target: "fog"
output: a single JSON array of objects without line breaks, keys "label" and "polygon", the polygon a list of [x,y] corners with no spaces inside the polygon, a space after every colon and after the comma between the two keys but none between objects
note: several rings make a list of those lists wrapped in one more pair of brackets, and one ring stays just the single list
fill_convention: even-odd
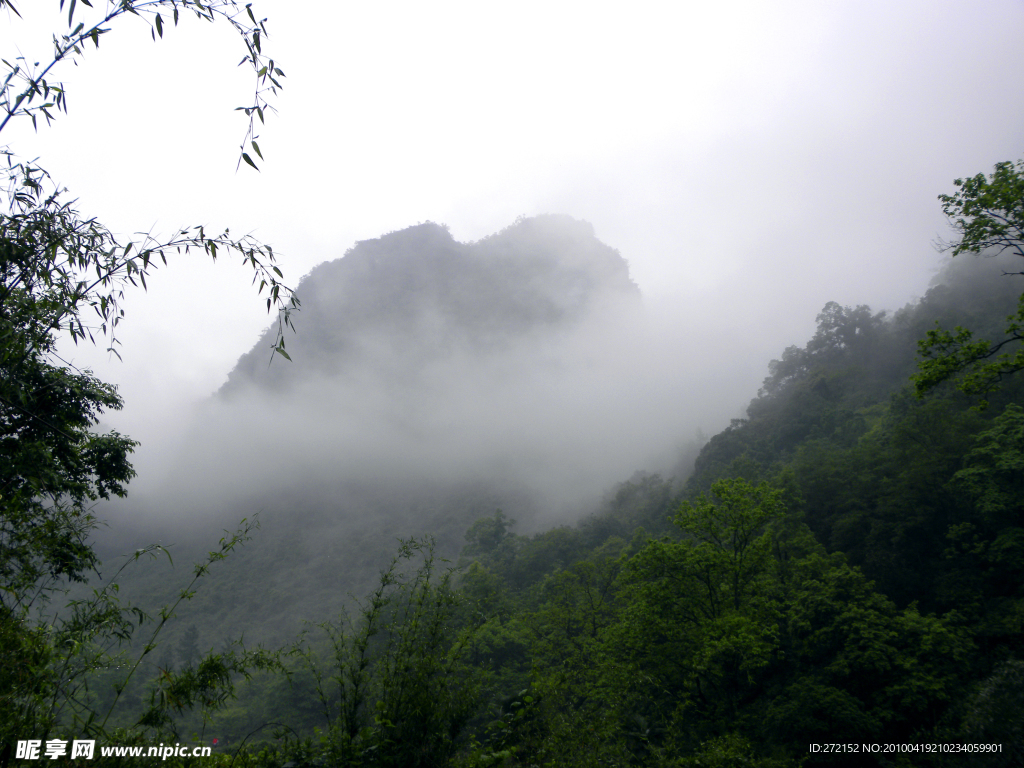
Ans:
[{"label": "fog", "polygon": [[602,494],[639,471],[683,476],[698,447],[697,433],[711,434],[741,412],[749,393],[749,381],[733,376],[735,366],[705,367],[718,340],[694,327],[682,332],[663,306],[645,304],[618,253],[595,240],[587,223],[551,216],[521,220],[500,236],[476,245],[457,244],[439,227],[427,224],[359,245],[339,261],[319,267],[299,285],[298,333],[286,339],[291,361],[270,355],[274,327],[243,357],[220,392],[195,405],[152,465],[133,483],[129,502],[106,508],[117,540],[134,547],[128,532],[165,539],[210,535],[257,511],[274,532],[289,527],[331,529],[330,537],[349,536],[353,529],[388,529],[390,537],[435,534],[457,543],[469,522],[500,507],[519,519],[521,533],[572,522],[597,509]]},{"label": "fog", "polygon": [[[185,20],[157,43],[135,18],[113,29],[77,66],[54,70],[67,87],[69,109],[50,126],[7,128],[5,138],[21,156],[38,157],[84,211],[122,234],[200,224],[254,235],[274,245],[289,285],[360,242],[425,221],[445,223],[457,241],[476,242],[525,214],[562,213],[591,223],[598,239],[621,252],[642,295],[642,312],[628,322],[585,325],[556,340],[524,340],[489,358],[458,350],[414,369],[414,382],[382,374],[392,338],[363,339],[378,368],[334,378],[321,370],[298,375],[286,398],[240,393],[228,404],[215,398],[241,355],[255,345],[270,322],[244,268],[226,259],[179,258],[126,298],[119,359],[97,348],[62,346],[64,359],[118,385],[127,407],[103,423],[141,441],[129,500],[100,510],[115,532],[150,518],[169,528],[206,521],[213,530],[255,509],[287,514],[280,500],[324,469],[352,500],[362,493],[352,483],[408,475],[407,500],[428,482],[473,483],[499,469],[515,481],[524,514],[538,526],[572,518],[573,505],[637,471],[674,471],[699,429],[709,436],[743,412],[775,356],[813,335],[815,314],[829,301],[892,310],[925,291],[939,260],[931,242],[949,234],[936,199],[954,180],[1019,157],[1024,77],[1016,53],[1024,10],[1019,3],[905,2],[647,4],[631,9],[572,2],[486,6],[470,3],[361,5],[267,0],[253,10],[268,17],[266,47],[289,76],[259,139],[266,160],[259,173],[235,165],[245,121],[233,108],[251,98],[252,82],[236,64],[242,54],[229,29]],[[6,56],[42,60],[66,19],[54,3],[24,4],[0,31]],[[294,362],[275,361],[269,370],[302,370],[301,341],[312,325],[299,313]],[[480,512],[503,499],[483,493]],[[324,486],[322,509],[340,496]]]}]

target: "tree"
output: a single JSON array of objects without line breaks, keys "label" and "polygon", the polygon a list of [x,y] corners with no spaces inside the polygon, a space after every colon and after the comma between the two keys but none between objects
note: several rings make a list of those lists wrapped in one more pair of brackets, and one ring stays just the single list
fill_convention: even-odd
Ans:
[{"label": "tree", "polygon": [[754,743],[760,756],[749,764],[772,765],[775,759],[806,760],[807,765],[843,765],[836,755],[808,756],[803,741],[910,740],[912,735],[935,724],[955,694],[970,644],[952,621],[920,614],[914,604],[901,611],[839,553],[826,554],[803,523],[786,509],[792,490],[733,479],[715,482],[711,495],[683,505],[675,519],[683,537],[650,541],[626,564],[622,613],[604,634],[608,656],[623,667],[621,688],[634,690],[654,733],[660,734],[652,746],[684,764],[736,764]]},{"label": "tree", "polygon": [[[131,618],[104,589],[93,606],[79,606],[65,625],[48,626],[36,622],[36,613],[64,579],[81,580],[97,561],[87,537],[96,524],[91,505],[98,499],[124,495],[134,472],[128,459],[137,443],[115,432],[99,436],[92,431],[104,410],[122,407],[115,387],[65,363],[56,354],[57,339],[64,334],[75,342],[104,340],[116,354],[116,329],[125,314],[119,304],[126,286],[142,284],[158,263],[177,253],[197,248],[213,258],[232,251],[251,267],[260,293],[266,292],[268,310],[279,309],[279,332],[273,351],[286,357],[283,333],[298,303],[284,284],[272,249],[250,237],[206,233],[204,226],[181,228],[164,240],[149,234],[133,241],[114,234],[95,219],[82,216],[44,169],[0,147],[7,160],[7,184],[0,184],[0,666],[5,670],[0,711],[4,726],[0,762],[6,765],[12,733],[43,733],[54,723],[60,696],[69,696],[84,668],[68,662],[76,654],[104,645],[97,639],[126,640],[132,630]],[[90,44],[96,48],[118,18],[131,14],[149,23],[154,41],[165,34],[165,16],[176,26],[183,11],[210,22],[227,22],[240,37],[246,52],[242,62],[253,68],[256,85],[252,103],[240,108],[249,120],[238,163],[256,167],[248,151],[261,158],[255,120],[262,122],[284,74],[263,52],[266,25],[234,0],[119,0],[107,3],[94,22],[76,21],[77,0],[68,5],[68,33],[54,35],[52,59],[42,67],[19,58],[2,62],[8,71],[0,84],[0,132],[17,119],[51,122],[68,108],[64,85],[51,77],[60,63],[81,60]],[[0,7],[19,15],[11,0],[0,0]]]},{"label": "tree", "polygon": [[1024,159],[1015,163],[999,162],[989,178],[980,173],[971,178],[954,180],[958,191],[951,195],[944,194],[939,196],[945,214],[961,237],[958,242],[941,243],[941,250],[951,250],[954,256],[971,252],[978,253],[992,249],[997,253],[1009,251],[1024,258]]},{"label": "tree", "polygon": [[[0,455],[5,460],[0,468],[0,570],[8,587],[0,598],[8,609],[23,603],[44,578],[78,578],[95,563],[83,537],[94,522],[88,506],[97,499],[122,494],[133,473],[128,458],[136,443],[114,432],[100,437],[90,431],[104,410],[122,407],[115,388],[60,362],[55,353],[58,335],[67,334],[75,342],[105,337],[116,354],[116,329],[124,314],[119,305],[126,285],[146,285],[147,274],[170,253],[201,249],[215,259],[220,252],[235,251],[252,267],[260,292],[268,291],[267,309],[282,309],[275,351],[285,355],[283,331],[298,303],[281,282],[272,249],[249,237],[233,238],[228,230],[211,236],[202,226],[183,228],[165,240],[147,235],[138,241],[120,239],[93,218],[84,218],[40,166],[16,159],[6,147],[0,150],[8,160],[7,183],[0,192]],[[253,103],[240,109],[250,118],[246,139],[259,157],[254,120],[262,120],[283,73],[261,50],[266,25],[234,0],[203,3],[192,0],[125,0],[109,4],[96,23],[75,22],[76,3],[72,0],[68,12],[69,33],[54,36],[53,59],[42,68],[15,58],[0,86],[0,132],[16,119],[52,121],[67,105],[64,85],[50,77],[58,63],[82,58],[89,42],[96,47],[113,20],[131,14],[150,22],[154,39],[164,33],[163,11],[177,24],[182,9],[208,21],[226,20],[244,41],[247,62],[257,75]],[[244,145],[240,160],[255,167]],[[10,0],[0,0],[0,6],[18,12]],[[98,326],[86,325],[91,309]]]},{"label": "tree", "polygon": [[676,735],[678,749],[689,752],[701,741],[726,734],[717,730],[724,723],[735,729],[751,697],[757,694],[756,679],[772,661],[778,641],[777,583],[774,577],[773,528],[784,513],[783,492],[764,483],[754,486],[741,479],[715,481],[710,495],[683,504],[674,519],[683,537],[648,541],[625,568],[625,608],[617,625],[608,630],[613,657],[632,672],[626,679],[646,681],[644,718]]},{"label": "tree", "polygon": [[[959,241],[942,243],[939,247],[955,256],[965,253],[984,253],[995,255],[1007,252],[1024,258],[1024,160],[1015,163],[1007,162],[998,163],[989,178],[982,174],[953,182],[958,189],[953,195],[939,195],[943,210],[960,237]],[[1024,339],[1024,294],[1021,294],[1016,313],[1007,317],[1003,340],[995,342],[976,338],[973,331],[959,326],[952,331],[935,328],[919,344],[919,371],[914,377],[916,392],[920,396],[945,381],[954,380],[958,389],[970,395],[982,395],[994,391],[1005,377],[1024,369],[1024,348],[1015,345]],[[1024,274],[1023,270],[1005,274]]]},{"label": "tree", "polygon": [[198,643],[199,632],[195,624],[191,624],[185,631],[184,635],[180,638],[177,648],[179,658],[184,666],[193,666],[202,656]]},{"label": "tree", "polygon": [[[105,339],[116,354],[116,328],[125,314],[119,305],[126,285],[146,285],[147,274],[170,254],[197,248],[216,258],[221,252],[236,251],[251,267],[260,292],[268,291],[267,307],[281,309],[276,352],[285,355],[283,331],[298,303],[283,284],[272,249],[247,236],[234,239],[228,230],[212,236],[202,227],[185,227],[163,241],[149,234],[138,241],[120,239],[95,219],[82,216],[44,170],[2,149],[8,161],[7,185],[0,193],[0,455],[4,460],[0,469],[0,570],[8,586],[0,598],[8,609],[24,603],[44,578],[78,578],[96,562],[83,537],[94,522],[88,506],[97,499],[125,493],[125,486],[134,474],[128,459],[136,443],[116,433],[100,436],[90,431],[104,410],[122,407],[116,388],[62,363],[54,352],[59,335],[66,334],[74,341]],[[149,21],[154,39],[164,36],[163,12],[177,24],[182,9],[208,21],[227,20],[245,44],[246,59],[257,77],[253,104],[241,108],[249,118],[246,140],[259,157],[254,120],[264,120],[268,96],[278,89],[283,72],[261,52],[266,25],[234,0],[203,3],[192,0],[125,0],[107,4],[106,12],[91,25],[75,21],[76,3],[72,0],[68,13],[69,33],[54,37],[53,59],[43,68],[15,59],[0,87],[0,132],[16,118],[52,121],[67,105],[64,85],[49,78],[56,64],[83,57],[88,42],[97,47],[115,19],[130,14]],[[240,162],[255,166],[243,144]],[[0,6],[18,12],[10,0],[0,0]]]},{"label": "tree", "polygon": [[948,547],[944,553],[948,574],[943,585],[948,594],[947,602],[966,614],[975,616],[979,642],[989,647],[1007,645],[1018,654],[1022,644],[1019,618],[1024,608],[1024,512],[1022,471],[1024,467],[1024,408],[1010,403],[988,428],[973,437],[973,446],[963,453],[959,466],[949,484],[964,505],[958,518],[949,525],[946,535]]},{"label": "tree", "polygon": [[[67,331],[75,341],[93,336],[80,317],[85,308],[94,309],[113,347],[116,342],[114,332],[123,314],[118,303],[126,283],[144,285],[157,256],[166,264],[166,254],[201,248],[215,260],[219,252],[236,251],[252,269],[261,293],[268,288],[267,307],[282,309],[275,351],[284,353],[283,331],[298,303],[282,283],[272,248],[250,237],[233,238],[228,230],[212,236],[201,226],[183,228],[164,241],[148,235],[138,242],[118,238],[94,219],[83,219],[70,203],[60,201],[66,191],[54,184],[47,173],[33,163],[18,161],[7,148],[1,150],[8,160],[8,184],[1,201],[10,212],[3,219],[4,303],[11,289],[19,289],[46,303],[48,326],[51,331]],[[90,42],[98,49],[101,36],[110,33],[109,24],[122,16],[133,15],[149,22],[154,40],[165,32],[162,12],[170,14],[176,27],[182,10],[191,11],[197,18],[211,22],[223,20],[235,30],[247,49],[241,63],[252,66],[256,81],[252,104],[236,108],[249,118],[238,162],[258,169],[246,146],[262,159],[255,131],[257,118],[262,124],[269,109],[268,97],[282,87],[283,72],[263,51],[262,41],[266,36],[265,19],[257,21],[249,2],[243,9],[236,0],[120,0],[108,3],[105,13],[94,23],[75,22],[76,1],[69,5],[68,34],[55,35],[53,59],[44,67],[30,66],[21,58],[3,62],[9,71],[0,86],[0,132],[16,118],[29,118],[36,127],[40,115],[49,123],[67,106],[64,84],[48,79],[56,64],[82,58]],[[0,0],[0,6],[17,12],[10,0]]]},{"label": "tree", "polygon": [[340,622],[322,624],[331,648],[331,659],[319,659],[312,649],[305,649],[305,658],[316,684],[316,691],[327,726],[323,744],[332,764],[344,765],[429,767],[447,765],[456,747],[458,737],[478,707],[479,695],[475,673],[462,660],[480,623],[472,620],[459,629],[462,598],[452,585],[456,569],[439,564],[432,539],[400,541],[399,552],[381,574],[379,585],[360,606],[358,618],[354,621],[343,614]]},{"label": "tree", "polygon": [[969,766],[1006,766],[1019,765],[1024,751],[1024,676],[1024,662],[1014,660],[1000,664],[991,676],[980,683],[966,705],[966,714],[959,730],[951,739],[980,744],[999,744],[999,752],[964,755],[968,758],[962,764]]}]

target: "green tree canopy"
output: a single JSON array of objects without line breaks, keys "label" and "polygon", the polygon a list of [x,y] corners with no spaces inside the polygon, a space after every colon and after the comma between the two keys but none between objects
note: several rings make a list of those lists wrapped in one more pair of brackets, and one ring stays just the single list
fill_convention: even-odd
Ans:
[{"label": "green tree canopy", "polygon": [[[951,251],[953,256],[965,253],[982,253],[993,255],[1009,252],[1024,258],[1024,160],[998,163],[990,176],[980,175],[955,181],[956,193],[939,195],[945,214],[960,237],[958,241],[941,244],[941,249]],[[1016,312],[1008,317],[1003,339],[995,341],[977,338],[973,331],[959,326],[952,331],[936,327],[919,344],[919,369],[914,378],[919,397],[942,382],[953,380],[961,391],[971,395],[983,395],[996,389],[1005,377],[1024,369],[1024,348],[1017,344],[1024,339],[1024,294],[1022,294]],[[1024,274],[1023,270],[1006,274]]]}]

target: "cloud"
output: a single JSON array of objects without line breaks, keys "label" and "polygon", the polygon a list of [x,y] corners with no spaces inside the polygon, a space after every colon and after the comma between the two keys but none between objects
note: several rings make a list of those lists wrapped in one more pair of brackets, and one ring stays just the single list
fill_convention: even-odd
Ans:
[{"label": "cloud", "polygon": [[699,429],[712,434],[736,413],[748,383],[724,355],[708,356],[717,336],[707,328],[684,327],[657,306],[644,306],[619,254],[594,238],[590,226],[563,216],[522,220],[500,234],[474,244],[459,244],[438,225],[423,225],[360,244],[339,261],[317,268],[297,289],[303,302],[298,335],[288,342],[294,362],[277,361],[268,368],[269,335],[241,360],[222,391],[196,408],[162,483],[138,482],[132,497],[175,526],[191,523],[226,525],[249,510],[265,507],[265,519],[325,520],[366,527],[393,498],[395,521],[407,521],[408,504],[418,494],[452,506],[447,517],[458,526],[467,522],[463,488],[488,488],[513,503],[531,502],[516,514],[530,527],[567,522],[614,484],[640,470],[668,472],[679,463],[680,451]]}]

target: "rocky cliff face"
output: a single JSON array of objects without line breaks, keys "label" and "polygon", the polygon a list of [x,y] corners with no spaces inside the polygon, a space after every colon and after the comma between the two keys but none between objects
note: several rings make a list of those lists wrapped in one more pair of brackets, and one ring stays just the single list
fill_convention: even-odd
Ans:
[{"label": "rocky cliff face", "polygon": [[296,286],[302,309],[296,317],[297,334],[285,340],[293,362],[266,366],[274,333],[268,331],[254,349],[242,356],[222,391],[225,395],[248,386],[279,388],[311,374],[335,375],[374,369],[385,376],[408,376],[427,364],[452,355],[489,356],[526,344],[550,345],[551,339],[619,307],[639,305],[639,291],[629,277],[628,266],[618,252],[597,240],[590,224],[564,216],[550,215],[521,219],[503,231],[474,243],[457,243],[443,225],[425,223],[356,244],[343,258],[319,265]]}]

